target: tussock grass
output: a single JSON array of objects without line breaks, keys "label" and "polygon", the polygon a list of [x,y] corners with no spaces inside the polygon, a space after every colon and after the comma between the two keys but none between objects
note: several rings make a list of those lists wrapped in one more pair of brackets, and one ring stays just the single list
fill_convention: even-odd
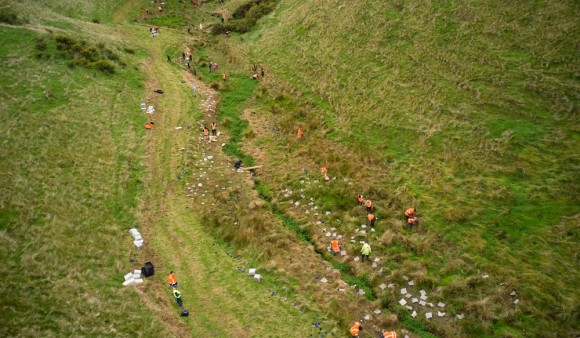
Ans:
[{"label": "tussock grass", "polygon": [[[328,209],[348,211],[348,204],[360,192],[377,201],[389,230],[398,234],[385,236],[383,252],[400,263],[406,274],[432,263],[424,279],[437,287],[443,281],[441,296],[458,299],[457,305],[477,309],[475,316],[485,322],[476,326],[471,319],[458,323],[468,334],[478,336],[492,332],[511,334],[520,330],[539,332],[546,325],[555,325],[561,334],[573,333],[576,327],[558,310],[563,299],[577,298],[578,293],[571,287],[578,274],[565,261],[574,251],[571,245],[554,245],[536,238],[558,238],[555,225],[578,214],[574,162],[575,152],[577,123],[574,110],[578,87],[573,75],[577,65],[573,36],[579,29],[573,22],[577,7],[572,2],[521,4],[403,4],[382,2],[339,4],[290,1],[264,23],[260,30],[244,38],[254,59],[266,60],[274,76],[264,83],[262,119],[274,121],[282,135],[259,145],[268,155],[274,176],[266,180],[275,189],[298,188],[294,179],[306,167],[313,171],[325,164],[338,179],[331,187],[306,190]],[[492,285],[516,278],[517,288],[526,289],[527,301],[515,307],[497,298],[502,291]],[[414,235],[400,231],[402,211],[410,205],[419,207],[421,222]],[[307,137],[300,143],[293,142],[293,134],[301,124]],[[493,276],[493,283],[478,284],[482,270]],[[567,297],[545,296],[554,287]],[[432,330],[450,333],[453,329],[433,324]],[[544,273],[544,263],[551,262],[550,269],[558,279]],[[534,273],[542,276],[531,280],[515,277]],[[477,303],[484,298],[501,305]],[[442,251],[450,253],[434,260],[424,257],[439,256]],[[465,296],[465,283],[474,283]],[[347,177],[353,185],[338,182]],[[420,258],[420,263],[404,265]]]}]

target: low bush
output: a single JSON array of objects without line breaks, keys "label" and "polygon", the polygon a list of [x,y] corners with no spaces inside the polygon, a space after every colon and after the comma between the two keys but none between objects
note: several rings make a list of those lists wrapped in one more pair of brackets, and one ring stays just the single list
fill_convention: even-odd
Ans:
[{"label": "low bush", "polygon": [[242,33],[250,31],[259,19],[273,11],[280,0],[253,0],[237,8],[232,15],[233,19],[226,23],[215,24],[212,29],[212,34],[222,34],[228,31],[238,32]]},{"label": "low bush", "polygon": [[[68,64],[70,68],[77,66],[88,68],[96,69],[108,75],[115,73],[115,62],[122,66],[126,66],[126,63],[122,62],[117,54],[106,47],[105,43],[100,43],[92,45],[85,41],[70,36],[58,35],[55,38],[57,50],[61,52],[61,56],[72,60]],[[44,48],[42,44],[37,41],[37,49]]]},{"label": "low bush", "polygon": [[12,9],[8,8],[4,8],[0,9],[0,22],[12,25],[23,25],[29,22],[28,21],[28,20],[24,18],[18,16]]}]

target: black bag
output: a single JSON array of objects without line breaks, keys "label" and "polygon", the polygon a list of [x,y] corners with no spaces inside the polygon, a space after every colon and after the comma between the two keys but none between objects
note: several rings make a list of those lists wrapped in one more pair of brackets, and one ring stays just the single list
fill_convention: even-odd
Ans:
[{"label": "black bag", "polygon": [[154,267],[152,263],[151,262],[147,262],[141,269],[142,274],[146,277],[149,277],[154,275]]},{"label": "black bag", "polygon": [[184,309],[181,313],[181,315],[179,316],[183,317],[187,317],[189,315],[189,311],[186,309]]}]

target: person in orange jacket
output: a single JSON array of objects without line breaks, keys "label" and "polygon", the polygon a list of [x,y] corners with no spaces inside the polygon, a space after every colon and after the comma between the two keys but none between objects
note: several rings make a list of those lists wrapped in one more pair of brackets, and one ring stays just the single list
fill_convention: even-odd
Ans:
[{"label": "person in orange jacket", "polygon": [[367,216],[367,217],[369,221],[369,224],[373,229],[375,224],[376,218],[372,213],[371,213],[370,212]]},{"label": "person in orange jacket", "polygon": [[383,330],[382,332],[382,336],[380,337],[387,338],[397,338],[397,333],[394,331],[389,331]]},{"label": "person in orange jacket", "polygon": [[167,278],[168,278],[168,282],[170,286],[176,289],[178,288],[178,283],[176,279],[176,277],[174,271],[171,271]]},{"label": "person in orange jacket", "polygon": [[415,214],[416,210],[416,208],[410,208],[405,211],[405,216],[408,218],[413,215]]},{"label": "person in orange jacket", "polygon": [[364,199],[363,195],[358,195],[357,202],[358,205],[361,206],[364,204]]},{"label": "person in orange jacket", "polygon": [[299,128],[298,129],[297,134],[297,138],[300,139],[301,139],[303,135],[303,131],[301,127]]},{"label": "person in orange jacket", "polygon": [[320,170],[320,171],[323,176],[325,181],[329,181],[330,178],[329,177],[327,174],[328,170],[326,167],[322,167]]},{"label": "person in orange jacket", "polygon": [[418,222],[418,218],[416,216],[412,215],[411,216],[407,218],[407,224],[409,229],[412,229]]},{"label": "person in orange jacket", "polygon": [[340,252],[340,244],[338,240],[336,239],[335,239],[331,241],[331,248],[333,255],[335,255]]},{"label": "person in orange jacket", "polygon": [[350,329],[350,333],[352,337],[359,337],[359,334],[362,329],[363,329],[360,323],[359,322],[355,322],[353,326]]},{"label": "person in orange jacket", "polygon": [[367,213],[372,213],[373,209],[373,204],[371,200],[367,200],[365,203],[366,209],[367,209]]}]

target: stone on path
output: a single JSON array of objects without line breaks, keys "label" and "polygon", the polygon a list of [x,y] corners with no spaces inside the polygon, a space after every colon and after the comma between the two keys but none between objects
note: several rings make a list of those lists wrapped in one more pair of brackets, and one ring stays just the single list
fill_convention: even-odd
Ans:
[{"label": "stone on path", "polygon": [[403,297],[399,302],[399,304],[403,306],[407,304],[407,302]]},{"label": "stone on path", "polygon": [[370,314],[369,316],[368,314],[364,316],[364,319],[368,321],[369,319],[370,321],[371,316],[370,318]]},{"label": "stone on path", "polygon": [[374,313],[378,315],[379,313],[380,315],[381,311],[380,309],[376,309],[375,308]]},{"label": "stone on path", "polygon": [[409,299],[410,298],[413,296],[409,293],[408,293],[404,296]]},{"label": "stone on path", "polygon": [[407,289],[406,288],[402,288],[400,291],[400,293],[404,295],[405,294],[407,294]]},{"label": "stone on path", "polygon": [[444,308],[445,306],[445,304],[441,302],[440,302],[436,305],[439,307]]},{"label": "stone on path", "polygon": [[439,317],[443,317],[447,314],[446,313],[438,311],[437,312],[437,313]]},{"label": "stone on path", "polygon": [[410,315],[414,318],[417,316],[417,312],[416,311],[412,311],[414,312]]},{"label": "stone on path", "polygon": [[423,300],[419,301],[419,303],[421,306],[425,306],[426,304],[427,303]]},{"label": "stone on path", "polygon": [[377,263],[375,262],[373,262],[372,265],[373,268],[376,268],[377,267]]},{"label": "stone on path", "polygon": [[515,301],[512,303],[517,304],[519,303],[519,299],[515,299],[517,300],[513,300]]},{"label": "stone on path", "polygon": [[341,257],[342,256],[346,256],[346,251],[344,250],[340,252]]},{"label": "stone on path", "polygon": [[406,281],[410,280],[409,279],[409,277],[405,276],[401,277]]},{"label": "stone on path", "polygon": [[426,295],[422,294],[420,297],[421,300],[427,300],[428,297]]},{"label": "stone on path", "polygon": [[463,319],[464,318],[464,314],[460,314],[456,316],[459,320]]},{"label": "stone on path", "polygon": [[515,290],[513,290],[510,294],[510,296],[515,296],[517,294]]},{"label": "stone on path", "polygon": [[412,298],[411,302],[412,300],[412,303],[417,303],[418,301],[418,299],[416,298]]},{"label": "stone on path", "polygon": [[383,290],[387,287],[383,282],[379,287]]},{"label": "stone on path", "polygon": [[408,284],[409,286],[413,286],[414,285],[414,281],[409,281]]},{"label": "stone on path", "polygon": [[433,316],[431,312],[427,312],[425,315],[426,318],[429,319],[433,317],[431,316]]},{"label": "stone on path", "polygon": [[354,257],[354,261],[357,262],[361,259],[357,256],[358,257]]},{"label": "stone on path", "polygon": [[250,276],[254,276],[256,273],[256,269],[254,268],[250,268],[248,271],[248,272]]},{"label": "stone on path", "polygon": [[328,282],[326,278],[322,278],[321,281],[322,283],[326,284]]},{"label": "stone on path", "polygon": [[363,289],[359,289],[358,294],[362,296],[366,293],[365,292]]},{"label": "stone on path", "polygon": [[253,277],[254,281],[258,281],[257,282],[261,281],[261,277],[262,278],[260,274],[255,274]]}]

